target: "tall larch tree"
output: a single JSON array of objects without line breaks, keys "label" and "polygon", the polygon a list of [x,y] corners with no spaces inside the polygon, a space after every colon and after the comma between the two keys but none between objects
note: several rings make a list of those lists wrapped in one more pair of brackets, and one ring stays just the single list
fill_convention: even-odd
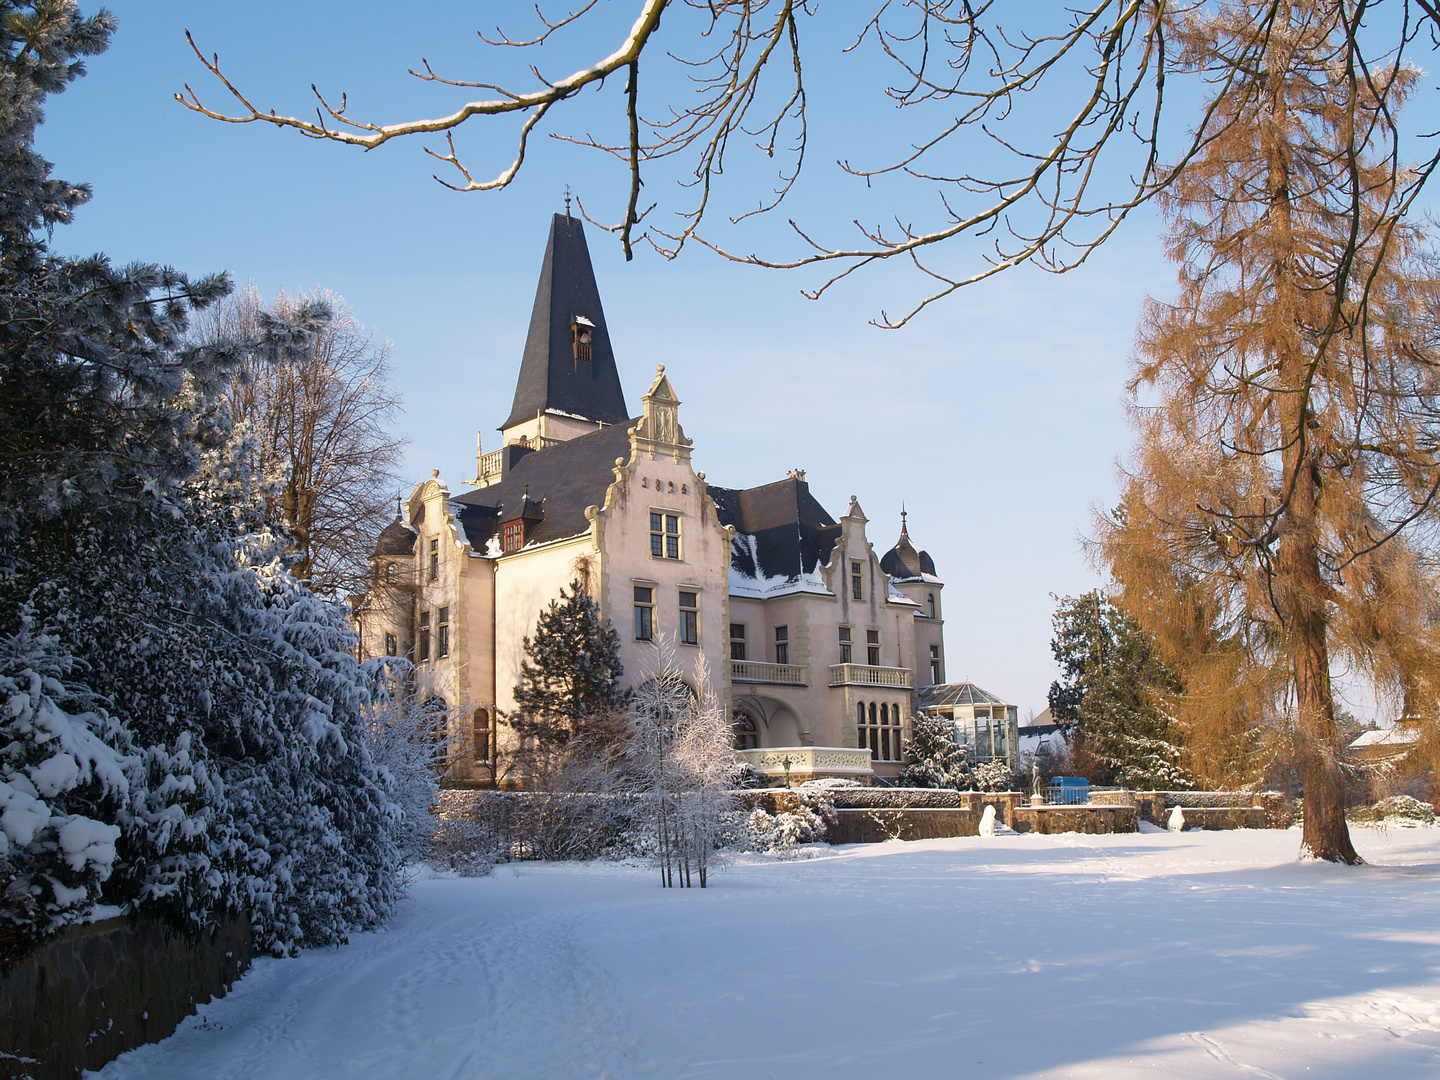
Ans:
[{"label": "tall larch tree", "polygon": [[1297,1],[1202,8],[1176,21],[1183,62],[1214,86],[1197,152],[1164,197],[1170,258],[1179,266],[1179,293],[1172,302],[1150,300],[1138,333],[1133,416],[1138,435],[1120,513],[1101,524],[1100,553],[1122,585],[1120,603],[1177,656],[1197,731],[1265,724],[1304,787],[1303,854],[1330,861],[1358,863],[1343,815],[1344,760],[1338,737],[1332,671],[1342,667],[1434,719],[1437,597],[1425,556],[1433,551],[1434,496],[1440,481],[1440,375],[1434,319],[1438,282],[1421,249],[1424,237],[1403,218],[1405,171],[1365,153],[1393,138],[1395,116],[1418,75],[1404,66],[1359,71],[1353,62],[1354,30],[1362,5]]}]

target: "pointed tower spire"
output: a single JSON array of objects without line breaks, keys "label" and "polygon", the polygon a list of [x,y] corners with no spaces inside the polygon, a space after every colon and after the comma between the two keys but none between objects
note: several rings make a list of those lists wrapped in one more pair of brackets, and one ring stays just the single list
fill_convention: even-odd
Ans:
[{"label": "pointed tower spire", "polygon": [[566,214],[553,216],[511,413],[501,430],[522,424],[550,411],[605,424],[617,424],[629,419],[581,221]]}]

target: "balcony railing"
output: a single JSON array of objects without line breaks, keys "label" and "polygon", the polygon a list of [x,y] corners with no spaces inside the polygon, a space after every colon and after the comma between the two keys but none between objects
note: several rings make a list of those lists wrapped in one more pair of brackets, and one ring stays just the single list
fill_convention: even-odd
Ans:
[{"label": "balcony railing", "polygon": [[910,688],[912,684],[912,674],[909,668],[875,666],[852,664],[839,664],[830,666],[831,678],[830,686],[854,685]]},{"label": "balcony railing", "polygon": [[802,686],[808,685],[803,666],[752,661],[730,660],[732,682],[757,683]]},{"label": "balcony railing", "polygon": [[[480,480],[484,481],[501,476],[503,469],[503,456],[506,448],[503,448],[483,454],[480,460]],[[523,443],[518,439],[507,445],[522,445],[534,450],[541,450],[563,444],[564,440],[540,436],[528,437]]]}]

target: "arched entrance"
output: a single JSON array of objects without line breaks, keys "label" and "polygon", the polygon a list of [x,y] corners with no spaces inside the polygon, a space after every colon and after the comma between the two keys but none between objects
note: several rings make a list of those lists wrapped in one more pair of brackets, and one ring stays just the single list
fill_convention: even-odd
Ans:
[{"label": "arched entrance", "polygon": [[[745,749],[796,746],[801,745],[800,723],[796,712],[784,702],[764,694],[749,694],[735,698],[733,712],[736,719],[736,749]],[[749,746],[741,746],[739,740],[743,734],[755,739]],[[743,732],[738,719],[743,715],[751,726]]]}]

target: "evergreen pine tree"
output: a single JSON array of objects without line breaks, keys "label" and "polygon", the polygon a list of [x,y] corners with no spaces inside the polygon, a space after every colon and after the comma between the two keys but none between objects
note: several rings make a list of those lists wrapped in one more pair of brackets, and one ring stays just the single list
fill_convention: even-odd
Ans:
[{"label": "evergreen pine tree", "polygon": [[913,717],[912,737],[905,749],[905,763],[896,781],[900,786],[967,790],[972,787],[966,751],[956,741],[953,724],[944,718],[930,715],[922,712]]},{"label": "evergreen pine tree", "polygon": [[572,582],[540,615],[533,635],[523,639],[525,657],[515,692],[516,709],[508,722],[534,754],[533,767],[543,770],[569,755],[602,755],[614,749],[629,700],[629,693],[620,688],[619,636],[579,581]]},{"label": "evergreen pine tree", "polygon": [[103,52],[114,24],[105,11],[85,20],[72,0],[0,1],[0,518],[0,703],[7,718],[0,745],[0,933],[8,956],[22,953],[86,915],[98,897],[164,916],[181,929],[202,930],[224,912],[248,912],[260,947],[278,952],[335,941],[386,916],[397,898],[396,809],[363,738],[369,683],[354,661],[346,611],[310,595],[285,569],[278,540],[265,526],[257,485],[247,473],[221,393],[242,360],[281,356],[311,340],[326,313],[312,306],[287,323],[267,321],[258,339],[185,344],[189,317],[230,289],[224,274],[198,280],[150,264],[114,269],[103,256],[68,260],[49,251],[48,233],[88,197],[88,189],[54,179],[33,145],[42,102],[85,71],[79,57]]},{"label": "evergreen pine tree", "polygon": [[1097,594],[1061,598],[1054,617],[1053,653],[1062,670],[1062,678],[1052,684],[1048,702],[1058,725],[1069,731],[1077,760],[1093,762],[1093,781],[1141,789],[1175,790],[1190,787],[1166,709],[1166,699],[1181,692],[1178,681],[1135,621]]}]

